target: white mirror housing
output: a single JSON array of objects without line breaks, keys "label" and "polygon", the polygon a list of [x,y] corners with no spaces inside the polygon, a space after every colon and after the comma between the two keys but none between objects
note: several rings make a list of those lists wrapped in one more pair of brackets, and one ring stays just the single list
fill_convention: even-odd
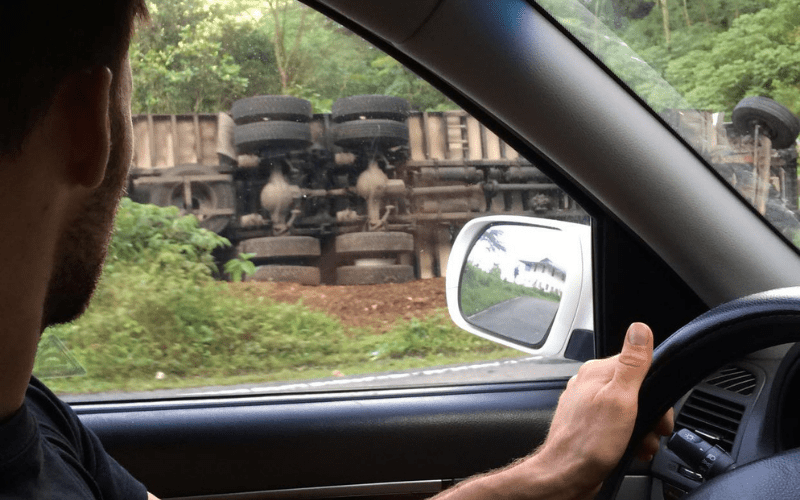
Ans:
[{"label": "white mirror housing", "polygon": [[[573,332],[583,340],[594,331],[590,226],[574,223],[529,217],[500,215],[473,219],[466,224],[454,242],[447,266],[446,291],[448,309],[454,322],[468,332],[521,351],[546,357],[566,357]],[[478,281],[493,284],[476,289]],[[503,293],[496,291],[502,285]]]}]

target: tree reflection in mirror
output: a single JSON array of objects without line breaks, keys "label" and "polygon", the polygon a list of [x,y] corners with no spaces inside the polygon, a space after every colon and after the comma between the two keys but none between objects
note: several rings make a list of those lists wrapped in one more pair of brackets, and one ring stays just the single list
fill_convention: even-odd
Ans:
[{"label": "tree reflection in mirror", "polygon": [[523,226],[510,224],[501,224],[489,226],[471,248],[461,277],[459,293],[461,312],[465,319],[474,326],[532,347],[542,346],[549,332],[559,307],[568,271],[568,245],[562,232],[552,228]]}]

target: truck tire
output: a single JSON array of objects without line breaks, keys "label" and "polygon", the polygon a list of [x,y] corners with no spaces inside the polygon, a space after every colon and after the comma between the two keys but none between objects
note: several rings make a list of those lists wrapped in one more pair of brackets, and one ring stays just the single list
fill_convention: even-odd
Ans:
[{"label": "truck tire", "polygon": [[297,122],[309,122],[312,117],[312,106],[309,101],[291,96],[277,95],[267,95],[242,99],[233,103],[231,111],[234,121],[237,125],[244,125],[256,122],[271,120]]},{"label": "truck tire", "polygon": [[339,124],[335,129],[335,145],[350,149],[371,148],[389,148],[407,145],[409,141],[409,132],[406,124],[395,121],[383,119],[349,121]]},{"label": "truck tire", "polygon": [[238,154],[258,154],[266,150],[272,149],[291,150],[304,149],[312,144],[312,138],[309,123],[302,123],[283,121],[266,121],[237,126],[234,132],[234,141]]},{"label": "truck tire", "polygon": [[800,131],[800,120],[788,109],[770,98],[759,96],[745,98],[739,102],[733,110],[732,119],[735,130],[742,135],[751,135],[756,125],[760,125],[764,134],[771,138],[773,149],[783,149],[792,146]]},{"label": "truck tire", "polygon": [[398,97],[379,95],[358,95],[339,99],[333,103],[331,111],[332,120],[337,123],[354,120],[369,119],[383,119],[404,122],[409,114],[410,106],[407,100]]},{"label": "truck tire", "polygon": [[[176,206],[198,218],[200,227],[220,234],[231,222],[233,215],[217,215],[203,216],[202,210],[235,210],[235,194],[232,182],[216,181],[211,182],[201,181],[191,181],[192,207],[185,207],[182,183],[167,182],[154,185],[151,189],[150,201],[154,204],[160,206]],[[200,165],[183,165],[167,169],[162,172],[163,177],[180,177],[200,175],[217,175],[216,170]]]},{"label": "truck tire", "polygon": [[337,285],[363,285],[393,283],[403,283],[414,280],[414,274],[413,267],[409,265],[382,265],[378,266],[342,266],[337,269]]},{"label": "truck tire", "polygon": [[291,257],[317,257],[321,255],[319,239],[309,236],[274,236],[270,237],[266,237],[247,239],[239,243],[238,247],[239,253],[255,253],[254,260],[263,259]]},{"label": "truck tire", "polygon": [[320,272],[319,268],[308,266],[274,265],[259,266],[252,275],[247,276],[246,281],[275,282],[288,282],[297,283],[302,285],[317,286],[321,284]]},{"label": "truck tire", "polygon": [[413,235],[409,233],[397,232],[359,232],[357,233],[348,233],[337,236],[335,242],[335,250],[337,254],[362,255],[389,253],[414,252],[414,242]]}]

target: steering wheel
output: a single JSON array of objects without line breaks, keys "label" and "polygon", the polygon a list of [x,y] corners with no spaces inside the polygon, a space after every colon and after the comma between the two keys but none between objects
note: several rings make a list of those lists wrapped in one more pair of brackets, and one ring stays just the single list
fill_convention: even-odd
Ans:
[{"label": "steering wheel", "polygon": [[[696,318],[669,337],[655,349],[651,368],[640,389],[638,412],[631,440],[620,462],[607,479],[596,498],[606,500],[614,498],[637,447],[663,414],[697,383],[724,365],[754,351],[789,342],[800,341],[800,286],[758,293],[723,304]],[[800,477],[800,450],[791,450],[748,464],[727,472],[705,483],[685,497],[694,500],[717,498],[735,498],[773,500],[789,498],[800,498],[800,482],[794,478]]]}]

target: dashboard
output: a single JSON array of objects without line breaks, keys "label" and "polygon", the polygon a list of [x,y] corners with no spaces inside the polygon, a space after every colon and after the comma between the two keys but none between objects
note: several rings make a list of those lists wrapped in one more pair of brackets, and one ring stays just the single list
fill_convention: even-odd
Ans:
[{"label": "dashboard", "polygon": [[[796,405],[796,396],[800,391],[800,344],[785,344],[753,353],[718,370],[698,384],[675,405],[675,431],[686,428],[694,432],[713,445],[717,445],[731,455],[738,466],[790,449],[800,447],[800,405]],[[650,498],[668,500],[679,499],[702,484],[703,478],[667,446],[664,438],[660,450],[653,459],[651,470],[654,479]]]}]

